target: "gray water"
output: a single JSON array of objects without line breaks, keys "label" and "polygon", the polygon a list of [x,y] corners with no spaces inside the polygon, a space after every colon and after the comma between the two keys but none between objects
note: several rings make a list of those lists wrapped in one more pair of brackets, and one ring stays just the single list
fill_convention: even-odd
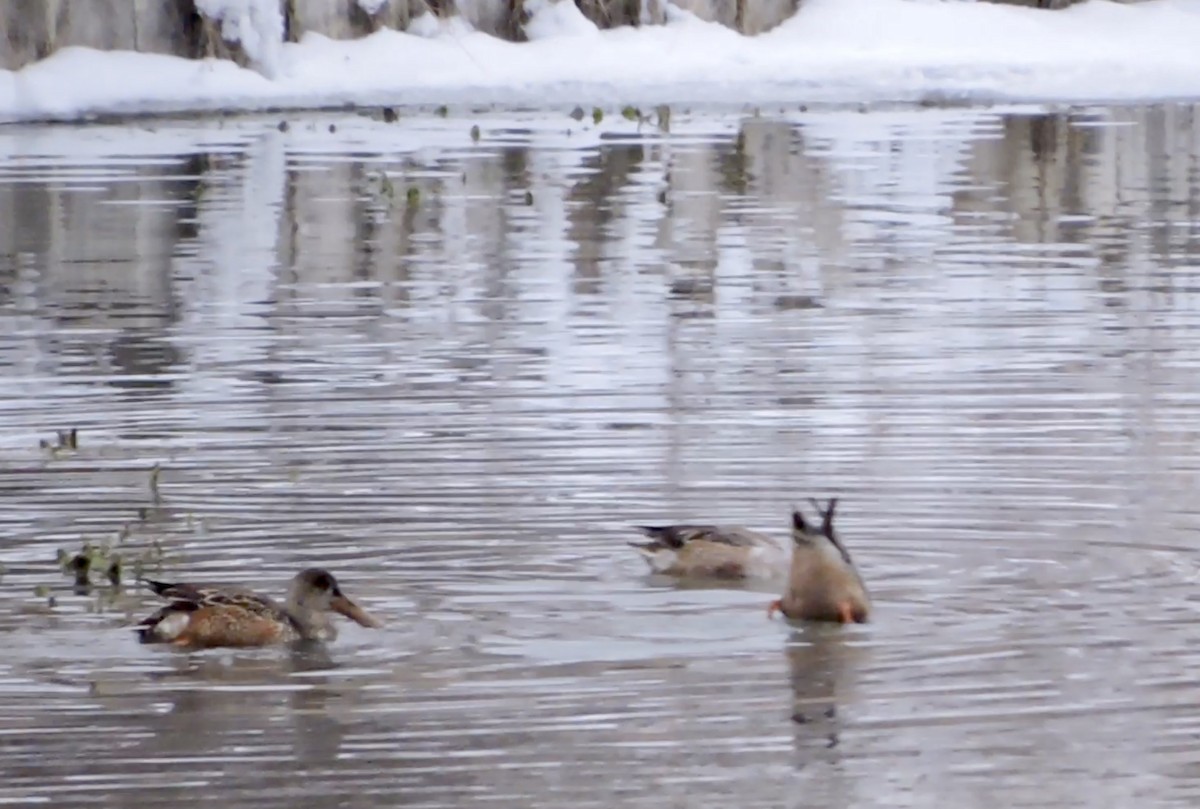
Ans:
[{"label": "gray water", "polygon": [[[937,807],[1194,806],[1200,794],[1200,629],[1197,625],[1200,321],[1200,129],[1194,107],[1155,108],[674,111],[669,128],[609,115],[597,126],[561,112],[334,116],[0,129],[0,595],[0,803],[102,806]],[[873,623],[849,628],[792,626],[765,617],[772,587],[684,587],[650,576],[626,544],[636,523],[720,519],[784,536],[791,503],[840,495],[842,531],[877,602]],[[242,582],[278,596],[298,568],[325,564],[386,629],[346,628],[326,649],[187,652],[137,645],[128,627],[156,605],[133,575]],[[124,584],[74,591],[55,559],[90,542],[124,558]],[[78,449],[55,449],[57,430],[78,429]]]}]

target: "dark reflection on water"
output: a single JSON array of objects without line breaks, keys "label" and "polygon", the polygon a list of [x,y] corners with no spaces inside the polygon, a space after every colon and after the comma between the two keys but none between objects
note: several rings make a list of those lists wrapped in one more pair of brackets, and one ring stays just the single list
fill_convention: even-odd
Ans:
[{"label": "dark reflection on water", "polygon": [[[1194,806],[1200,784],[1196,671],[1197,417],[1200,132],[1193,107],[674,114],[670,134],[612,117],[596,129],[555,113],[380,123],[362,117],[200,124],[0,130],[0,318],[0,565],[0,802],[22,805],[499,806]],[[626,547],[629,523],[716,518],[782,534],[789,503],[835,492],[844,498],[844,532],[874,593],[879,617],[864,628],[792,627],[765,619],[771,588],[678,587],[648,576]],[[295,570],[323,564],[388,627],[375,633],[352,625],[329,648],[188,654],[138,645],[127,627],[153,605],[132,572],[240,581],[280,596]],[[123,557],[126,586],[74,590],[54,558],[89,541]],[[79,428],[78,450],[40,448],[69,426]]]}]

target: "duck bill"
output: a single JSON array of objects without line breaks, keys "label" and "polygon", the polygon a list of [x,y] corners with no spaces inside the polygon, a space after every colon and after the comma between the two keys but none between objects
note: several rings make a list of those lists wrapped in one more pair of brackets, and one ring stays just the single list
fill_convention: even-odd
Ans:
[{"label": "duck bill", "polygon": [[382,623],[376,619],[354,602],[343,595],[339,594],[331,599],[330,606],[336,612],[365,627],[372,628],[382,628]]}]

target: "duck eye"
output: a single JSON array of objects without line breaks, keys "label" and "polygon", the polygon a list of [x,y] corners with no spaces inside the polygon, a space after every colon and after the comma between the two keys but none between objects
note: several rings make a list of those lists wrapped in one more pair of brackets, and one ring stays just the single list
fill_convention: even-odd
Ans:
[{"label": "duck eye", "polygon": [[332,590],[336,588],[332,577],[327,573],[321,573],[313,580],[313,585],[316,589],[323,590]]}]

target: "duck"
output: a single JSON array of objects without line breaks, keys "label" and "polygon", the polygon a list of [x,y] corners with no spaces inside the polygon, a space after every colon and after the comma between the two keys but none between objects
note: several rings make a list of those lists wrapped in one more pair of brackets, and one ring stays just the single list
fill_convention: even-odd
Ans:
[{"label": "duck", "polygon": [[788,566],[788,552],[785,546],[770,536],[738,526],[676,524],[659,526],[635,526],[649,541],[627,543],[641,554],[653,572],[684,578],[708,578],[733,580],[782,578]]},{"label": "duck", "polygon": [[810,500],[821,519],[820,525],[809,523],[801,512],[792,508],[792,532],[793,550],[784,593],[768,605],[768,618],[779,612],[791,620],[835,622],[845,624],[867,622],[871,611],[871,602],[864,583],[849,553],[839,539],[834,527],[834,518],[838,501],[836,497],[828,500],[825,509],[815,500]]},{"label": "duck", "polygon": [[331,641],[337,637],[337,630],[328,613],[336,612],[367,628],[380,628],[382,623],[345,595],[333,574],[321,568],[312,567],[301,571],[292,579],[285,602],[280,603],[241,587],[206,584],[176,583],[142,579],[154,592],[169,603],[134,626],[142,643],[164,643],[191,649],[226,647],[258,647],[302,641]]}]

